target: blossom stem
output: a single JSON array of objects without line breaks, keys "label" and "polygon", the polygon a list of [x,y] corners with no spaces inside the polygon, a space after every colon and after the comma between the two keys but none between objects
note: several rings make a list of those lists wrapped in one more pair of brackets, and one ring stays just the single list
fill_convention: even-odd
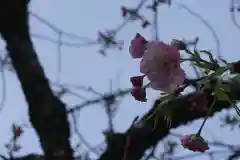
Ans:
[{"label": "blossom stem", "polygon": [[[148,83],[144,86],[142,87],[145,89],[149,87],[151,83],[150,82]],[[145,76],[145,75],[144,74],[144,76]]]},{"label": "blossom stem", "polygon": [[210,108],[209,108],[205,118],[201,125],[201,126],[196,135],[200,136],[202,130],[204,125],[205,125],[206,121],[208,118],[213,108],[216,101],[216,100],[215,96],[211,104]]}]

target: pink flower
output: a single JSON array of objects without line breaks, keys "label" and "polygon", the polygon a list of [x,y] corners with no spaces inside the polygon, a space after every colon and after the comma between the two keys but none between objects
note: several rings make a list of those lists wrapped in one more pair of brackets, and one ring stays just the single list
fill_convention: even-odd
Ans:
[{"label": "pink flower", "polygon": [[146,50],[140,63],[140,71],[147,76],[150,81],[151,81],[150,84],[153,89],[160,90],[167,92],[170,92],[176,90],[179,85],[183,84],[183,83],[185,79],[185,74],[183,70],[181,69],[180,64],[180,54],[177,48],[174,46],[169,45],[164,43],[160,41],[153,41],[146,44]]},{"label": "pink flower", "polygon": [[140,87],[141,88],[143,84],[143,81],[144,75],[142,76],[135,76],[130,78],[131,84],[132,82],[133,87]]},{"label": "pink flower", "polygon": [[134,98],[138,101],[142,102],[146,102],[147,101],[146,96],[146,89],[145,88],[137,87],[133,87],[131,93]]},{"label": "pink flower", "polygon": [[188,149],[194,152],[198,151],[199,152],[204,152],[209,149],[209,147],[206,141],[200,136],[195,134],[190,134],[192,135],[187,135],[183,137],[180,139],[181,143],[181,144],[183,147]]},{"label": "pink flower", "polygon": [[133,40],[132,39],[131,44],[129,48],[129,51],[132,57],[132,58],[136,59],[134,58],[141,58],[143,56],[145,49],[147,41],[145,38],[138,33],[137,33]]}]

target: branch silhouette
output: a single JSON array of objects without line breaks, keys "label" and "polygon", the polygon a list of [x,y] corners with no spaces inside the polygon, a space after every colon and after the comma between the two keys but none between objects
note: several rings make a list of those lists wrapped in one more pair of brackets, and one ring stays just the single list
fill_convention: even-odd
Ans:
[{"label": "branch silhouette", "polygon": [[30,38],[28,16],[28,0],[21,0],[17,1],[9,0],[2,0],[0,10],[0,19],[1,23],[0,28],[1,35],[7,44],[7,49],[12,62],[13,66],[20,81],[22,89],[25,95],[25,98],[28,104],[28,109],[30,120],[36,131],[39,137],[41,146],[45,154],[45,158],[49,160],[69,160],[73,159],[73,152],[71,148],[69,140],[70,136],[70,132],[65,106],[53,93],[50,88],[49,83],[41,66]]},{"label": "branch silhouette", "polygon": [[[59,98],[55,96],[50,88],[49,82],[40,64],[35,50],[31,41],[28,24],[28,0],[20,0],[16,1],[10,0],[1,0],[0,11],[0,19],[1,23],[0,28],[0,32],[7,45],[7,49],[13,65],[18,77],[29,108],[29,117],[39,137],[41,145],[45,155],[36,155],[32,154],[22,157],[14,158],[18,160],[26,160],[30,159],[35,160],[40,160],[44,159],[51,160],[74,160],[73,153],[69,140],[70,134],[69,124],[67,120],[67,114],[72,113],[86,106],[104,101],[110,97],[117,96],[122,96],[131,93],[129,89],[93,100],[87,101],[81,105],[67,110],[65,108],[65,104],[59,100]],[[99,158],[99,160],[139,160],[147,149],[154,146],[166,136],[170,133],[170,129],[175,128],[201,118],[205,117],[205,113],[195,113],[190,110],[188,99],[196,93],[190,93],[168,103],[168,107],[173,107],[173,115],[170,128],[166,123],[164,115],[158,115],[156,123],[153,119],[146,120],[144,119],[153,113],[161,102],[161,98],[156,100],[152,108],[139,122],[141,122],[141,126],[133,125],[124,133],[114,133],[106,136],[107,146],[106,150]],[[240,90],[238,81],[230,81],[225,82],[229,84],[231,91],[229,95],[232,99],[237,101],[240,100]],[[223,101],[217,101],[211,116],[220,111],[230,108],[229,102]]]},{"label": "branch silhouette", "polygon": [[[183,96],[176,100],[170,101],[167,105],[172,108],[173,117],[171,119],[171,124],[170,128],[166,122],[166,119],[164,115],[158,115],[156,123],[154,119],[144,120],[148,117],[154,112],[157,107],[161,102],[161,99],[156,100],[151,110],[145,115],[143,117],[140,121],[142,123],[140,127],[132,125],[125,133],[117,133],[110,136],[107,140],[108,146],[105,152],[100,156],[99,160],[112,160],[110,159],[118,160],[122,160],[125,153],[125,160],[139,160],[144,154],[147,149],[155,145],[166,136],[170,133],[170,129],[180,127],[178,126],[184,125],[198,119],[206,117],[206,113],[195,113],[190,110],[189,98],[195,94],[195,92],[187,95]],[[239,82],[230,80],[228,83],[231,89],[231,93],[228,95],[234,100],[240,100],[240,97],[238,96],[240,93]],[[213,111],[210,116],[212,117],[215,113],[222,111],[224,109],[230,108],[229,102],[225,101],[216,101]],[[127,149],[125,149],[127,143]]]}]

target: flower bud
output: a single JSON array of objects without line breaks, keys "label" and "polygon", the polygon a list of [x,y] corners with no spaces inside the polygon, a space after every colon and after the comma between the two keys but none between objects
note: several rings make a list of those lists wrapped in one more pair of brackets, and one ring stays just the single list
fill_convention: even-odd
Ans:
[{"label": "flower bud", "polygon": [[132,96],[138,101],[142,102],[146,102],[147,101],[146,96],[146,89],[144,88],[137,87],[133,87],[132,91],[131,92]]},{"label": "flower bud", "polygon": [[189,135],[187,135],[183,137],[180,139],[181,143],[181,144],[183,147],[188,149],[194,152],[204,152],[209,149],[208,143],[199,135],[193,134]]}]

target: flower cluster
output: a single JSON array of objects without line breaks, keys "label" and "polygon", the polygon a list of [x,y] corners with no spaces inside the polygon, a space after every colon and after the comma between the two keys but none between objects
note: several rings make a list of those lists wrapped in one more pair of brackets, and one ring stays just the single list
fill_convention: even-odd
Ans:
[{"label": "flower cluster", "polygon": [[[187,47],[177,41],[171,44],[167,44],[161,41],[148,41],[141,35],[138,32],[131,42],[129,49],[130,54],[133,59],[137,59],[141,58],[140,65],[140,71],[143,75],[131,77],[130,80],[132,84],[132,90],[131,94],[137,101],[146,102],[146,86],[143,86],[143,80],[146,76],[150,82],[148,84],[151,88],[165,92],[172,93],[178,91],[183,83],[185,79],[185,74],[183,70],[180,65],[180,55],[179,50],[185,49]],[[209,149],[208,144],[200,135],[203,126],[205,122],[204,121],[197,134],[187,135],[181,138],[181,143],[183,147],[193,151],[204,152]],[[201,91],[199,91],[191,97],[189,100],[191,108],[189,109],[201,113],[208,111],[209,99],[208,94]]]},{"label": "flower cluster", "polygon": [[[180,85],[182,85],[185,79],[185,74],[183,70],[180,65],[180,54],[178,49],[176,46],[167,44],[161,41],[148,41],[141,35],[138,32],[131,42],[129,49],[130,54],[133,59],[142,58],[140,64],[140,72],[144,74],[150,81],[149,85],[156,90],[160,90],[166,92],[172,92],[176,90]],[[139,92],[143,92],[143,89],[136,91],[136,87],[133,87],[133,92],[134,92],[133,96],[137,99],[134,95],[144,95]],[[138,79],[141,80],[144,78],[143,77]]]}]

